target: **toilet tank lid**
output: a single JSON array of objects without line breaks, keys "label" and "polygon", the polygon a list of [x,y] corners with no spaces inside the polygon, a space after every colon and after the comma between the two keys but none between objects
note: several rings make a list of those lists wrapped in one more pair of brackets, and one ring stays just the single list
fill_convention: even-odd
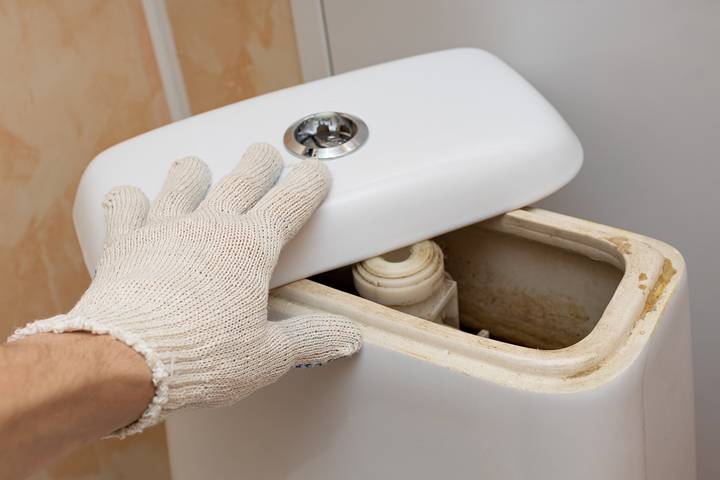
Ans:
[{"label": "toilet tank lid", "polygon": [[284,250],[271,282],[273,287],[368,258],[533,203],[561,188],[575,176],[582,163],[582,148],[577,138],[555,109],[523,78],[500,59],[480,49],[454,49],[389,62],[270,93],[176,122],[115,145],[94,157],[81,178],[74,205],[74,220],[87,268],[92,272],[102,252],[105,231],[101,201],[111,187],[124,184],[140,186],[151,198],[158,193],[171,161],[191,154],[208,162],[215,180],[231,170],[249,143],[269,142],[282,152],[288,167],[300,161],[286,151],[282,138],[287,127],[306,115],[323,111],[346,112],[364,120],[370,133],[365,144],[347,156],[327,161],[334,183],[322,207]]}]

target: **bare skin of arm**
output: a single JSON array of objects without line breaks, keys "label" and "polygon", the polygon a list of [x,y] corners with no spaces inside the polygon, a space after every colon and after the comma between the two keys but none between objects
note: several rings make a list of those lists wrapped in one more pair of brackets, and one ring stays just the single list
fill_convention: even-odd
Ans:
[{"label": "bare skin of arm", "polygon": [[0,344],[0,480],[20,479],[49,464],[59,457],[83,445],[94,441],[133,422],[143,413],[154,393],[150,371],[143,357],[127,346],[107,336],[80,332],[57,334],[49,333],[34,335],[13,343]]}]

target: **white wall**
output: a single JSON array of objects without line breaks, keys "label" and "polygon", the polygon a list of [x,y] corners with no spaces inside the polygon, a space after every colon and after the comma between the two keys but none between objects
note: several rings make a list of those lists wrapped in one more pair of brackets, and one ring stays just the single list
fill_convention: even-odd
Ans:
[{"label": "white wall", "polygon": [[720,178],[720,0],[649,0],[563,1],[479,0],[474,1],[386,0],[324,0],[324,5],[332,63],[335,73],[414,54],[457,46],[476,46],[497,54],[527,78],[557,107],[579,136],[586,151],[586,162],[579,176],[566,188],[542,203],[546,208],[643,233],[666,241],[680,249],[689,264],[695,356],[699,468],[702,480],[720,479],[720,353],[719,290],[720,258],[716,251],[720,242],[719,190]]}]

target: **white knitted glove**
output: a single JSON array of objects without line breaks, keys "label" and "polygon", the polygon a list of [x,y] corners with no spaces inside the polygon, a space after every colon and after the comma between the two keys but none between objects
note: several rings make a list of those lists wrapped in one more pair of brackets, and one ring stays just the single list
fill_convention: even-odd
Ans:
[{"label": "white knitted glove", "polygon": [[191,157],[174,162],[162,190],[152,206],[139,188],[124,186],[112,189],[105,198],[107,233],[104,253],[90,287],[70,313],[38,321],[16,331],[10,340],[41,332],[87,331],[111,335],[143,354],[151,370],[157,392],[139,421],[113,434],[120,437],[138,432],[160,421],[169,413],[183,408],[229,405],[280,378],[291,366],[315,366],[353,353],[362,346],[358,329],[346,318],[322,314],[311,314],[276,322],[267,321],[268,284],[282,246],[301,228],[324,198],[330,184],[326,167],[317,160],[304,160],[273,188],[283,166],[279,152],[267,144],[252,144],[235,170],[214,186],[205,197],[211,179],[208,167],[199,159]]}]

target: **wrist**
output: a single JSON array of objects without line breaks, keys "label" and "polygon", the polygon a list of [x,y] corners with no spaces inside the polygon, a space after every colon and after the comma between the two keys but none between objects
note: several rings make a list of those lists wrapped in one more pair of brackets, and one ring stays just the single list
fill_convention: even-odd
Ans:
[{"label": "wrist", "polygon": [[[163,417],[163,406],[168,402],[168,382],[169,372],[156,350],[131,328],[127,326],[114,324],[98,319],[68,314],[56,316],[48,319],[35,321],[16,331],[7,341],[13,342],[43,334],[82,334],[114,342],[115,349],[94,348],[95,353],[102,356],[99,361],[107,360],[105,356],[112,356],[117,353],[118,345],[125,348],[122,352],[136,361],[144,361],[144,372],[150,371],[154,394],[150,402],[145,402],[146,408],[138,419],[129,425],[125,424],[119,429],[115,429],[107,436],[120,438],[137,433],[161,421]],[[125,368],[117,370],[109,370],[100,375],[96,374],[90,378],[96,382],[104,382],[108,378],[115,378],[115,386],[134,381],[134,376],[129,376]],[[111,404],[115,397],[111,397],[106,403]],[[124,363],[110,362],[117,366]],[[138,366],[133,372],[140,371]],[[95,367],[89,366],[89,372]]]},{"label": "wrist", "polygon": [[96,440],[133,422],[142,414],[154,393],[150,372],[142,356],[130,348],[106,335],[95,335],[83,332],[69,333],[37,333],[0,345],[0,464],[0,478],[19,478],[83,444]]},{"label": "wrist", "polygon": [[[69,419],[80,427],[77,432],[79,442],[91,441],[131,424],[141,416],[152,399],[154,392],[151,373],[143,357],[131,348],[107,335],[97,335],[87,332],[67,332],[62,334],[50,333],[40,333],[26,337],[7,346],[33,362],[42,370],[43,391],[56,403],[76,406],[75,410],[78,414],[78,421]],[[43,401],[43,405],[51,406],[48,401]],[[40,400],[45,395],[39,394]]]}]

